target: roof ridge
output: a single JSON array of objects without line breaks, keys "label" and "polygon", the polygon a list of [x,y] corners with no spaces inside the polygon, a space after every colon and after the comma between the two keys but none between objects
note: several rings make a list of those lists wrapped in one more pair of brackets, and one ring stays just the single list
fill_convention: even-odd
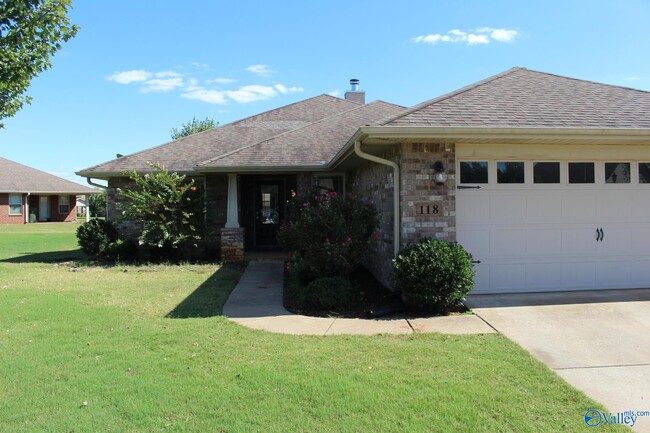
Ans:
[{"label": "roof ridge", "polygon": [[366,104],[361,104],[348,110],[325,117],[297,128],[292,129],[249,145],[245,146],[201,162],[193,167],[200,166],[236,154],[240,152],[262,144],[275,139],[303,129],[335,118],[363,108],[378,104],[382,104],[397,105],[380,100],[376,100]]},{"label": "roof ridge", "polygon": [[442,95],[432,99],[427,100],[414,106],[395,116],[385,119],[378,123],[378,125],[383,126],[389,123],[429,106],[451,98],[503,77],[517,71],[523,70],[527,70],[526,68],[518,67],[514,67],[510,69],[484,79],[448,93]]},{"label": "roof ridge", "polygon": [[632,90],[644,93],[650,93],[650,91],[631,87],[619,85],[600,82],[584,79],[566,76],[548,72],[530,69],[524,68],[519,69],[524,70],[534,73],[555,77],[570,80],[593,84],[601,86],[612,87],[627,90]]}]

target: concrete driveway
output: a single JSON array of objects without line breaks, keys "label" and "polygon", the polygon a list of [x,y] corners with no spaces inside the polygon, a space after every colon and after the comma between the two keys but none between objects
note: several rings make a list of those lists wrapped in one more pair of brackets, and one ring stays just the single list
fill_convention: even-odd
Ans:
[{"label": "concrete driveway", "polygon": [[[569,383],[595,400],[600,402],[614,414],[627,411],[650,411],[650,289],[637,290],[627,290],[533,294],[477,295],[469,297],[468,304],[476,314],[499,332],[517,343],[551,368]],[[634,431],[650,432],[650,416],[641,416],[636,419]],[[580,417],[585,414],[575,414]]]}]

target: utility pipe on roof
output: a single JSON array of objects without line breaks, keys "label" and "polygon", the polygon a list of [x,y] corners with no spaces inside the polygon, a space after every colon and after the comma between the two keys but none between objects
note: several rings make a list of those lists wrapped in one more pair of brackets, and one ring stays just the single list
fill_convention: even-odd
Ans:
[{"label": "utility pipe on roof", "polygon": [[399,251],[400,247],[400,177],[398,164],[392,161],[377,157],[377,156],[366,153],[361,150],[361,140],[356,140],[354,144],[354,153],[361,158],[380,164],[389,166],[393,168],[394,188],[393,194],[394,208],[394,237],[393,235],[394,240],[393,244],[394,256],[396,257]]}]

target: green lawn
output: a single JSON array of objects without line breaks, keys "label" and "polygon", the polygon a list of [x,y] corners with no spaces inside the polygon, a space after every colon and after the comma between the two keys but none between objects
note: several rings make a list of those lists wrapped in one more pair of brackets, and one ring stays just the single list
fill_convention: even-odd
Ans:
[{"label": "green lawn", "polygon": [[[251,330],[232,323],[220,315],[222,305],[241,272],[239,267],[210,265],[101,267],[63,260],[75,256],[74,223],[0,228],[0,432],[385,432],[528,432],[589,431],[582,420],[586,410],[599,407],[509,340],[497,335],[474,336],[422,335],[357,337],[349,336],[318,337],[278,335]],[[600,425],[598,431],[615,431]]]}]

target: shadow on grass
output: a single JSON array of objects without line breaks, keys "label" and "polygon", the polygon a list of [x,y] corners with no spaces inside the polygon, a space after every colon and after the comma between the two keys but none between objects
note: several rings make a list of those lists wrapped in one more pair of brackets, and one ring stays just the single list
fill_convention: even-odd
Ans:
[{"label": "shadow on grass", "polygon": [[164,317],[176,319],[193,318],[204,318],[222,315],[223,306],[227,300],[238,281],[245,267],[244,265],[226,264],[221,267],[205,281],[193,292]]},{"label": "shadow on grass", "polygon": [[34,253],[28,252],[21,253],[18,256],[0,259],[0,263],[54,263],[84,260],[85,256],[80,249],[75,250],[54,251]]}]

